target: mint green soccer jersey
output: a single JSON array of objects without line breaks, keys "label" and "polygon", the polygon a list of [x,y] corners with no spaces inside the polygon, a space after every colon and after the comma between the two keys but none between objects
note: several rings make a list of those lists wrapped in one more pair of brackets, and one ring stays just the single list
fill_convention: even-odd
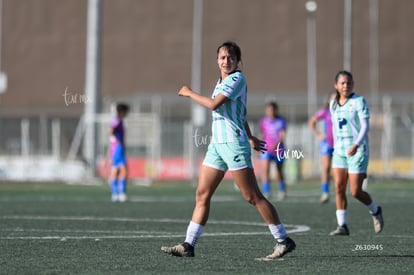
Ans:
[{"label": "mint green soccer jersey", "polygon": [[212,143],[244,142],[248,140],[244,125],[246,120],[247,85],[243,72],[237,71],[226,77],[222,82],[221,78],[217,83],[213,92],[212,99],[219,94],[222,94],[228,98],[226,102],[218,108],[212,112]]},{"label": "mint green soccer jersey", "polygon": [[[342,106],[336,103],[336,99],[330,102],[330,108],[332,120],[334,139],[334,153],[340,156],[346,156],[349,148],[354,145],[361,129],[360,120],[369,118],[369,109],[364,97],[356,94],[353,94]],[[368,154],[368,135],[366,135],[360,145],[365,147],[364,153]]]}]

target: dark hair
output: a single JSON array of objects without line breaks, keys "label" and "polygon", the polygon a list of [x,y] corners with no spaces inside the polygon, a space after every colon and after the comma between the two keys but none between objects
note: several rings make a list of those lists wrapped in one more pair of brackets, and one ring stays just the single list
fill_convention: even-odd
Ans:
[{"label": "dark hair", "polygon": [[353,80],[353,76],[352,76],[351,72],[345,70],[341,70],[343,71],[340,71],[336,74],[335,79],[335,83],[337,83],[337,80],[338,82],[340,76],[346,76],[352,80]]},{"label": "dark hair", "polygon": [[279,109],[278,108],[278,104],[274,101],[270,101],[272,102],[269,102],[265,105],[271,107],[275,110]]},{"label": "dark hair", "polygon": [[237,63],[241,62],[241,52],[240,48],[235,42],[231,41],[227,41],[223,43],[217,48],[217,55],[218,55],[221,48],[226,48],[231,55],[235,55],[237,60]]},{"label": "dark hair", "polygon": [[124,103],[118,103],[116,106],[117,113],[120,114],[118,113],[123,112],[127,113],[130,109],[129,105],[128,105]]},{"label": "dark hair", "polygon": [[[347,76],[353,83],[353,76],[351,72],[344,70],[342,70],[338,72],[335,77],[335,83],[337,83],[341,75],[342,76]],[[340,96],[339,92],[336,89],[336,94],[335,101],[334,110],[339,103],[339,100]]]}]

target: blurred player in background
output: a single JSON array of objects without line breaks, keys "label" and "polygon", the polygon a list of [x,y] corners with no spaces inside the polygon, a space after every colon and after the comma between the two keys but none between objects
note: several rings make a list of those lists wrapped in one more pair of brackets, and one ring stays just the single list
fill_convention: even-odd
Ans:
[{"label": "blurred player in background", "polygon": [[369,194],[362,189],[363,181],[366,175],[369,157],[369,145],[368,141],[369,121],[369,112],[367,103],[364,97],[353,93],[353,89],[354,83],[352,74],[347,71],[340,71],[335,78],[336,98],[330,102],[330,108],[332,119],[334,139],[334,150],[332,163],[336,194],[336,213],[338,225],[337,229],[331,232],[330,235],[349,235],[349,231],[347,225],[347,204],[346,191],[348,179],[350,186],[350,191],[353,196],[367,207],[373,219],[374,229],[375,233],[381,232],[384,224],[382,214],[382,210],[371,197]]},{"label": "blurred player in background", "polygon": [[123,121],[129,111],[129,106],[120,102],[116,107],[117,117],[111,122],[110,133],[110,152],[111,164],[110,181],[112,194],[111,198],[113,202],[125,202],[127,199],[126,192],[127,178],[128,174],[127,167],[125,151],[125,139],[124,141],[125,131]]},{"label": "blurred player in background", "polygon": [[271,184],[269,175],[270,173],[270,166],[273,160],[275,162],[276,166],[278,185],[278,199],[283,201],[286,197],[286,191],[287,191],[283,173],[284,151],[285,148],[284,141],[286,133],[286,126],[287,124],[285,118],[279,115],[278,110],[278,106],[276,102],[269,102],[265,108],[265,112],[266,116],[261,119],[259,123],[260,137],[267,143],[267,151],[263,154],[260,155],[261,163],[261,170],[262,190],[265,196],[269,199],[271,196]]},{"label": "blurred player in background", "polygon": [[[333,142],[332,121],[330,112],[329,107],[329,103],[334,99],[336,95],[332,94],[329,98],[324,107],[318,111],[317,111],[315,115],[309,119],[308,124],[314,134],[320,142],[320,150],[322,170],[321,177],[321,195],[320,202],[325,203],[329,201],[329,192],[330,178],[331,166],[333,151]],[[316,127],[319,121],[323,121],[324,129],[322,134]]]},{"label": "blurred player in background", "polygon": [[[268,226],[271,233],[277,242],[272,254],[258,259],[269,260],[279,258],[295,249],[295,242],[289,238],[283,224],[281,222],[275,208],[261,193],[256,180],[251,159],[251,147],[258,151],[265,151],[265,143],[252,135],[246,119],[247,87],[244,75],[238,68],[241,58],[241,52],[239,46],[233,42],[225,42],[217,48],[217,62],[221,73],[211,98],[203,96],[193,91],[188,86],[183,86],[179,91],[179,95],[188,97],[202,106],[212,110],[212,139],[200,170],[196,194],[196,202],[191,221],[188,226],[185,241],[181,244],[170,247],[162,247],[161,250],[171,255],[193,257],[195,245],[207,222],[209,214],[211,198],[229,168],[232,173],[233,178],[244,198],[256,208]],[[216,252],[221,252],[223,248],[218,247]],[[248,247],[245,243],[240,245]]]}]

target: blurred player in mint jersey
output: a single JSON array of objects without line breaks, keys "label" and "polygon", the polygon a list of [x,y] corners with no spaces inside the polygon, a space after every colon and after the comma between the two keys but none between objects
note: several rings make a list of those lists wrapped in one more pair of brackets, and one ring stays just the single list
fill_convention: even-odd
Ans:
[{"label": "blurred player in mint jersey", "polygon": [[[315,115],[310,118],[308,122],[309,126],[314,134],[320,142],[320,150],[322,171],[321,176],[321,194],[320,203],[327,203],[329,200],[329,194],[330,176],[332,159],[334,142],[333,137],[332,123],[331,114],[329,108],[329,103],[335,98],[336,94],[332,94],[329,98],[324,107],[317,111]],[[323,132],[319,131],[316,126],[319,121],[323,121]]]},{"label": "blurred player in mint jersey", "polygon": [[282,200],[286,198],[286,186],[283,173],[284,151],[285,148],[284,141],[286,133],[286,128],[287,124],[285,118],[279,115],[278,110],[278,106],[276,102],[270,102],[266,105],[265,112],[266,116],[261,119],[259,125],[261,135],[259,136],[267,143],[267,151],[263,154],[260,155],[262,167],[261,175],[262,177],[262,189],[263,193],[267,198],[271,198],[271,184],[269,175],[271,162],[274,161],[276,165],[277,177],[279,190],[277,199]]},{"label": "blurred player in mint jersey", "polygon": [[117,117],[111,122],[110,133],[110,152],[111,164],[110,181],[112,194],[112,198],[111,198],[113,202],[125,202],[127,198],[126,195],[126,190],[127,178],[128,174],[127,167],[125,151],[125,131],[123,121],[129,111],[129,106],[120,102],[116,107]]},{"label": "blurred player in mint jersey", "polygon": [[363,182],[366,176],[369,159],[369,143],[368,139],[369,121],[370,116],[367,102],[364,97],[353,92],[354,83],[352,74],[347,71],[341,71],[336,74],[335,81],[336,97],[330,103],[330,110],[332,119],[334,142],[334,149],[332,161],[333,178],[334,178],[336,193],[336,213],[338,225],[337,229],[331,232],[330,235],[349,235],[349,230],[347,226],[347,200],[346,193],[348,181],[349,181],[351,195],[366,206],[372,217],[375,233],[381,233],[384,223],[382,214],[382,210],[367,192],[362,189]]}]

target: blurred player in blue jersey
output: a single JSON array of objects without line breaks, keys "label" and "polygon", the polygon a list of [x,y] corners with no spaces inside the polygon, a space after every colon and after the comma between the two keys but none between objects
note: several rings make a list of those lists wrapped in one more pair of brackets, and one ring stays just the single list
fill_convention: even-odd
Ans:
[{"label": "blurred player in blue jersey", "polygon": [[367,207],[373,219],[374,229],[375,233],[381,233],[384,224],[382,214],[382,210],[371,197],[369,194],[362,189],[363,182],[366,175],[369,157],[369,145],[368,141],[369,121],[369,112],[367,103],[364,97],[356,94],[353,91],[354,82],[352,74],[347,71],[341,71],[336,75],[334,87],[337,90],[335,99],[330,102],[330,108],[333,126],[334,142],[334,150],[332,162],[333,174],[336,192],[336,213],[338,225],[337,229],[331,232],[330,235],[349,235],[349,230],[347,226],[347,203],[346,192],[348,180],[350,185],[350,191],[353,196]]},{"label": "blurred player in blue jersey", "polygon": [[[179,95],[190,98],[197,103],[212,111],[212,140],[208,148],[199,176],[196,194],[196,204],[194,208],[192,218],[187,228],[186,237],[183,243],[171,247],[165,246],[160,249],[170,255],[190,257],[194,257],[194,248],[207,222],[209,215],[211,199],[216,189],[222,180],[227,170],[231,171],[234,180],[244,198],[256,208],[268,226],[270,232],[276,240],[276,245],[272,253],[260,259],[265,261],[279,258],[295,249],[295,242],[289,238],[275,208],[261,193],[256,180],[251,159],[251,148],[260,151],[264,151],[265,143],[252,135],[246,119],[247,93],[247,84],[244,75],[238,68],[241,61],[241,52],[239,46],[233,42],[225,42],[217,48],[217,62],[220,72],[220,76],[211,98],[203,96],[186,86],[180,88]],[[223,247],[217,247],[216,252],[222,252]],[[249,246],[244,244],[244,248]]]},{"label": "blurred player in blue jersey", "polygon": [[286,134],[286,126],[287,124],[285,118],[279,115],[278,110],[278,106],[276,102],[270,102],[266,105],[265,112],[266,116],[261,119],[259,123],[259,127],[261,135],[260,136],[267,143],[267,151],[263,154],[260,155],[262,172],[262,190],[264,195],[269,199],[271,196],[271,186],[269,174],[271,162],[274,161],[276,165],[277,177],[279,190],[278,195],[278,200],[284,200],[286,197],[286,185],[284,179],[283,172],[284,152],[285,148],[284,141]]},{"label": "blurred player in blue jersey", "polygon": [[125,131],[123,123],[123,120],[126,116],[129,110],[129,106],[120,102],[116,107],[117,117],[111,122],[110,133],[110,152],[111,164],[110,181],[112,194],[112,198],[111,198],[113,202],[125,202],[127,198],[126,195],[126,190],[127,178],[128,174],[127,167],[125,151]]}]

